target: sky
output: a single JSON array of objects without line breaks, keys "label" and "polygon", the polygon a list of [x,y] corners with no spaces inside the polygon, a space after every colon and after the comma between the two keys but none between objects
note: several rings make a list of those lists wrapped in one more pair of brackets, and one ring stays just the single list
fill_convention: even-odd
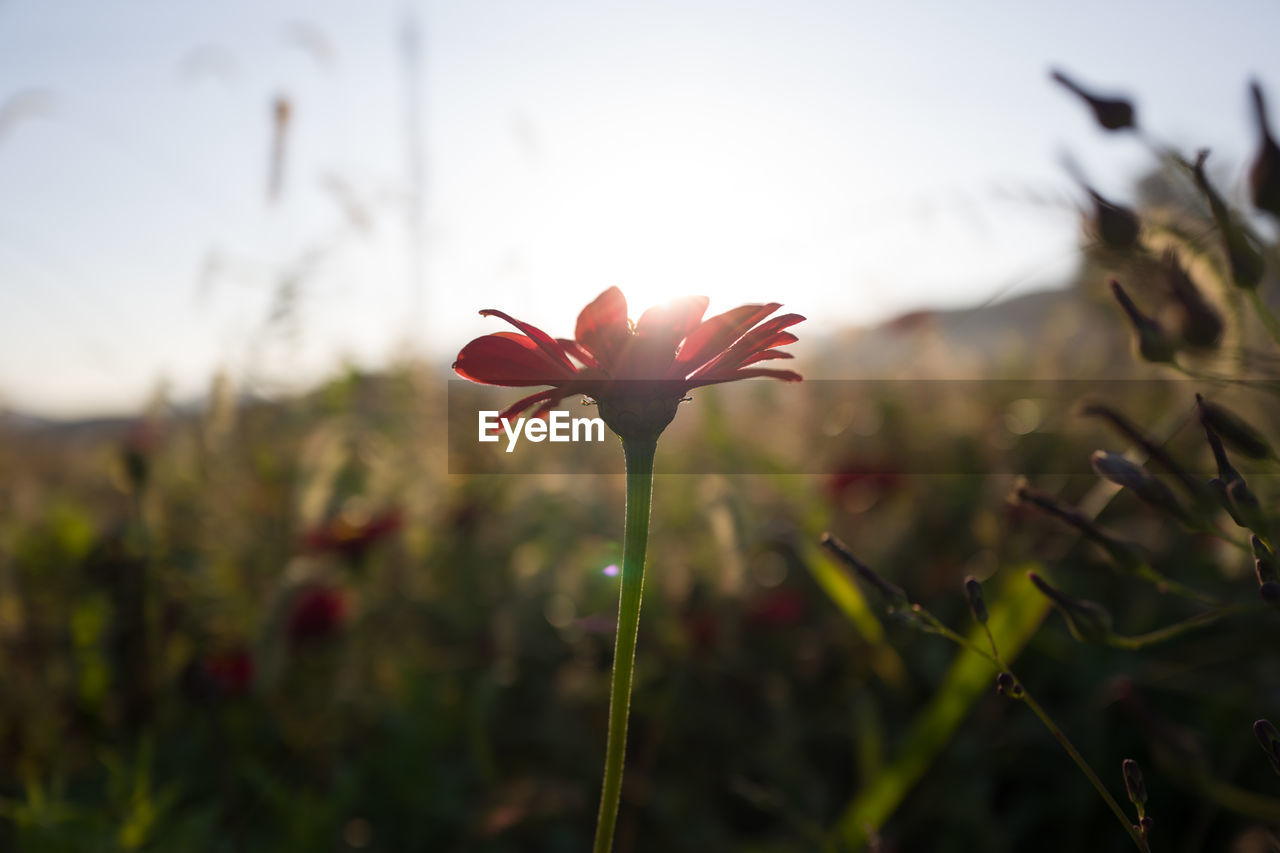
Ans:
[{"label": "sky", "polygon": [[[1245,89],[1254,76],[1280,100],[1280,59],[1270,43],[1280,28],[1280,3],[1011,3],[700,0],[601,3],[594,0],[291,0],[177,4],[154,0],[0,0],[0,408],[60,417],[136,412],[159,386],[179,400],[201,395],[219,370],[240,387],[267,392],[302,387],[349,363],[372,369],[410,355],[446,365],[469,338],[503,326],[476,313],[492,306],[566,336],[580,307],[609,285],[621,286],[635,310],[690,292],[711,296],[713,312],[751,301],[780,301],[811,318],[806,331],[821,335],[927,306],[960,306],[1064,283],[1076,263],[1078,191],[1061,164],[1070,153],[1103,193],[1125,201],[1151,158],[1139,140],[1098,130],[1081,103],[1048,80],[1054,66],[1103,91],[1133,95],[1148,133],[1188,151],[1207,146],[1237,184],[1255,144]],[[288,103],[288,121],[277,121],[276,102]]]}]

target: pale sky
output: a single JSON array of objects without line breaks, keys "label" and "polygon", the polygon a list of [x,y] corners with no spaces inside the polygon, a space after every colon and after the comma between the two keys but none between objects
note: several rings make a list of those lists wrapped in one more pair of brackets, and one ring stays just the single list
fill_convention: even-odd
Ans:
[{"label": "pale sky", "polygon": [[[1007,3],[694,0],[604,3],[597,0],[366,0],[225,0],[213,5],[149,0],[0,0],[0,112],[0,212],[0,407],[57,415],[135,411],[162,379],[179,399],[200,394],[216,369],[266,389],[311,381],[349,360],[371,368],[410,351],[446,364],[471,336],[503,327],[475,313],[496,306],[560,335],[571,333],[576,310],[610,284],[622,287],[637,310],[677,294],[705,293],[716,311],[747,301],[779,300],[812,318],[805,329],[815,335],[927,305],[962,305],[1060,283],[1074,265],[1077,225],[1068,201],[1078,195],[1059,162],[1070,151],[1103,192],[1124,200],[1149,159],[1138,141],[1097,131],[1082,105],[1047,79],[1057,65],[1100,90],[1133,94],[1145,128],[1187,149],[1205,146],[1238,177],[1254,146],[1245,85],[1256,75],[1280,105],[1280,3]],[[420,119],[424,204],[418,237],[425,296],[413,296],[410,127],[414,110]],[[273,101],[280,94],[291,102],[280,197],[268,202]],[[420,26],[423,50],[417,90],[402,46],[408,19]],[[296,297],[291,309],[270,320],[283,281]]]}]

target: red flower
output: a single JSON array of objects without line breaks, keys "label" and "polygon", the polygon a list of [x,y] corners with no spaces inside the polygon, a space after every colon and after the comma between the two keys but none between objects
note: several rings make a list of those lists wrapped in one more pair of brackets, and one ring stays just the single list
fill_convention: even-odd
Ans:
[{"label": "red flower", "polygon": [[294,600],[288,619],[287,630],[289,638],[296,643],[320,639],[336,634],[346,621],[348,613],[348,603],[345,595],[340,588],[320,585],[314,585],[302,590]]},{"label": "red flower", "polygon": [[250,652],[243,647],[210,655],[203,662],[203,668],[213,683],[217,685],[223,695],[238,696],[247,692],[252,685],[255,673],[254,661]]},{"label": "red flower", "polygon": [[590,396],[600,404],[600,416],[619,434],[657,434],[669,423],[681,398],[692,388],[756,377],[771,377],[794,382],[802,378],[793,371],[749,367],[765,360],[792,357],[778,349],[798,339],[785,329],[805,319],[796,313],[765,320],[781,306],[777,303],[743,305],[704,321],[707,297],[686,297],[646,311],[635,324],[628,321],[626,299],[618,288],[612,286],[579,313],[574,339],[555,339],[540,329],[492,308],[481,312],[483,316],[496,315],[524,333],[500,332],[475,339],[463,348],[452,368],[462,377],[479,383],[504,386],[552,386],[511,404],[499,417],[508,419],[537,404],[536,416],[542,416],[563,399],[576,393]]},{"label": "red flower", "polygon": [[347,512],[337,513],[304,535],[303,544],[308,551],[335,553],[352,560],[359,560],[372,545],[398,531],[404,524],[403,514],[399,510],[394,509],[366,518]]}]

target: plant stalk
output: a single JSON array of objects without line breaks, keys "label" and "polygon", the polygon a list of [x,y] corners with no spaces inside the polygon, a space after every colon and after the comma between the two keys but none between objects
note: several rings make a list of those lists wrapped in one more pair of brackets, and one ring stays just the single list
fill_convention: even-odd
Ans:
[{"label": "plant stalk", "polygon": [[618,619],[610,695],[609,721],[603,782],[593,853],[610,853],[619,805],[625,760],[626,740],[635,652],[642,595],[644,566],[648,535],[656,438],[648,439],[623,439],[626,474],[626,501],[624,542]]}]

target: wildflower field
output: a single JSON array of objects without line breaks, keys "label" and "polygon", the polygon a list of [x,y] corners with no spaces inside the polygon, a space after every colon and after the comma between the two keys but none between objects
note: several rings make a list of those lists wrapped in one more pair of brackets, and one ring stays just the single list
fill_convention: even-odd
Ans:
[{"label": "wildflower field", "polygon": [[[457,359],[410,360],[376,373],[353,368],[302,394],[266,398],[219,377],[198,406],[158,398],[135,417],[71,423],[0,419],[0,850],[31,851],[756,851],[1268,851],[1280,843],[1280,632],[1277,417],[1280,412],[1280,158],[1261,85],[1252,85],[1257,151],[1238,186],[1214,172],[1214,158],[1146,137],[1136,105],[1054,73],[1064,95],[1104,132],[1140,140],[1149,153],[1147,177],[1122,202],[1080,180],[1081,252],[1071,288],[1016,301],[1020,314],[919,311],[873,329],[850,330],[777,303],[712,305],[697,293],[660,307],[633,303],[606,282],[577,316],[515,316],[476,293],[494,332],[448,343]],[[555,408],[604,421],[602,443],[485,442],[484,411],[533,420]]]}]

